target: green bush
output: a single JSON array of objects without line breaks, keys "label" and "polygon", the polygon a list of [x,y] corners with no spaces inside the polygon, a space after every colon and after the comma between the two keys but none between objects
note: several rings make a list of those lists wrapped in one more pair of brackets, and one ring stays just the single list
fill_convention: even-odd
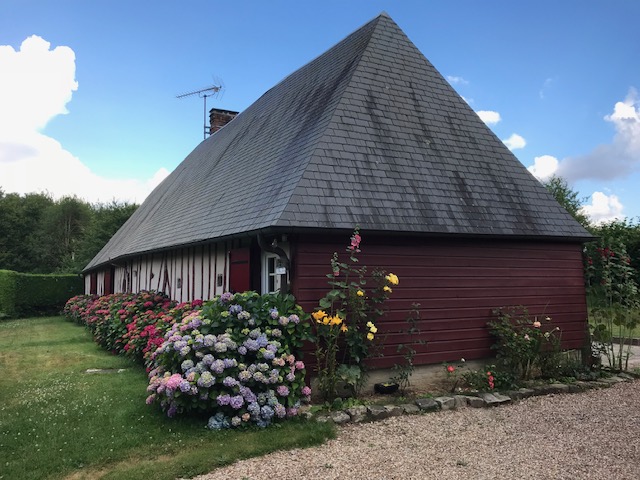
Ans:
[{"label": "green bush", "polygon": [[83,279],[77,275],[25,274],[7,270],[0,270],[0,317],[20,317],[51,313],[61,311],[68,299],[73,296],[83,291]]}]

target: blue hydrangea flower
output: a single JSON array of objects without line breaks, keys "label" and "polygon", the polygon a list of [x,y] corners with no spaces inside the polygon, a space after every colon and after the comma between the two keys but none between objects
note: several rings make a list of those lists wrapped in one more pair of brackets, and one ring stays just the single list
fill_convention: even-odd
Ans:
[{"label": "blue hydrangea flower", "polygon": [[186,357],[184,356],[188,355],[191,350],[189,346],[184,346],[186,347],[181,348],[179,352],[179,353],[181,357]]},{"label": "blue hydrangea flower", "polygon": [[222,394],[217,396],[216,400],[219,406],[225,406],[230,404],[231,399],[230,395],[226,394]]},{"label": "blue hydrangea flower", "polygon": [[267,405],[266,405],[262,407],[261,408],[260,413],[262,418],[266,420],[272,419],[275,413],[273,408]]},{"label": "blue hydrangea flower", "polygon": [[179,387],[180,391],[184,393],[190,392],[191,388],[191,387],[190,383],[186,380],[184,380],[180,383]]},{"label": "blue hydrangea flower", "polygon": [[293,314],[289,316],[290,323],[291,322],[295,324],[299,324],[300,320],[299,316],[294,314]]},{"label": "blue hydrangea flower", "polygon": [[183,372],[185,372],[190,369],[194,368],[194,362],[191,360],[190,359],[183,361],[181,364],[181,368]]},{"label": "blue hydrangea flower", "polygon": [[214,430],[228,429],[231,425],[229,419],[222,413],[220,412],[210,418],[207,424],[207,428]]},{"label": "blue hydrangea flower", "polygon": [[215,360],[214,360],[210,367],[211,371],[217,374],[222,374],[224,370],[224,363],[221,359],[217,359]]},{"label": "blue hydrangea flower", "polygon": [[197,385],[201,387],[209,388],[215,384],[215,378],[210,372],[206,371],[202,373],[200,377],[197,381]]},{"label": "blue hydrangea flower", "polygon": [[228,310],[231,315],[236,315],[243,311],[243,310],[242,306],[235,304],[230,306],[229,310]]},{"label": "blue hydrangea flower", "polygon": [[223,358],[224,367],[227,368],[232,368],[237,366],[237,360],[232,358],[225,358],[224,360]]},{"label": "blue hydrangea flower", "polygon": [[214,335],[209,334],[204,337],[204,345],[208,347],[210,347],[214,345],[216,341],[216,336]]},{"label": "blue hydrangea flower", "polygon": [[248,339],[243,342],[243,346],[244,346],[246,350],[253,351],[257,351],[260,347],[257,341],[252,339]]},{"label": "blue hydrangea flower", "polygon": [[207,354],[203,357],[202,362],[203,364],[208,367],[214,362],[215,358],[214,356],[210,354]]},{"label": "blue hydrangea flower", "polygon": [[238,353],[243,356],[247,354],[247,348],[243,345],[238,348]]},{"label": "blue hydrangea flower", "polygon": [[225,292],[220,296],[219,301],[222,303],[227,303],[234,299],[234,294],[233,294],[229,292]]},{"label": "blue hydrangea flower", "polygon": [[274,352],[270,351],[265,349],[262,353],[264,359],[268,361],[274,360],[275,356]]},{"label": "blue hydrangea flower", "polygon": [[254,329],[249,332],[249,337],[254,340],[258,338],[261,334],[262,333],[260,329],[258,328]]},{"label": "blue hydrangea flower", "polygon": [[182,340],[181,340],[174,342],[173,346],[174,348],[174,350],[179,351],[186,346],[187,346],[187,342]]},{"label": "blue hydrangea flower", "polygon": [[269,341],[266,335],[267,334],[261,334],[256,340],[257,343],[260,348],[266,347],[268,345]]}]

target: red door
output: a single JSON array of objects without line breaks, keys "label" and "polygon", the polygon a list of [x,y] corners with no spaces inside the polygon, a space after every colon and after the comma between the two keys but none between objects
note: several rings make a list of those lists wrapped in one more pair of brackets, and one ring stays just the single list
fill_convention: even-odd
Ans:
[{"label": "red door", "polygon": [[104,282],[104,295],[109,295],[114,293],[115,267],[111,267],[105,271]]},{"label": "red door", "polygon": [[243,292],[250,290],[250,248],[233,249],[229,251],[229,290],[234,293]]}]

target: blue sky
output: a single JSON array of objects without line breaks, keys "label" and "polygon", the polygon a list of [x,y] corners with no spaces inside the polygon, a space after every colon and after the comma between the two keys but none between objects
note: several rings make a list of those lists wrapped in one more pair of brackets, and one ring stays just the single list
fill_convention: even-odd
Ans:
[{"label": "blue sky", "polygon": [[242,111],[270,87],[385,10],[431,62],[507,144],[522,163],[541,177],[555,171],[563,175],[587,202],[593,219],[640,216],[640,33],[640,3],[634,0],[498,1],[357,0],[291,1],[222,1],[0,0],[0,187],[6,192],[48,191],[55,196],[74,194],[92,201],[129,200],[138,202],[202,140],[203,102],[197,96],[176,100],[176,95],[222,82],[223,94],[208,100],[208,106]]}]

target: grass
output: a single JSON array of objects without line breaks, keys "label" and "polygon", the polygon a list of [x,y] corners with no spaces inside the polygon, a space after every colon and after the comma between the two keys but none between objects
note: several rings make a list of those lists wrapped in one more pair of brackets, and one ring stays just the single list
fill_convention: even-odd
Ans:
[{"label": "grass", "polygon": [[[319,444],[335,435],[332,425],[315,422],[289,421],[261,430],[256,428],[240,431],[213,432],[205,429],[206,418],[189,418],[167,419],[157,408],[145,405],[147,379],[144,369],[125,358],[112,355],[98,347],[85,329],[58,317],[0,321],[0,455],[0,479],[148,479],[171,479],[195,476],[241,459],[265,454],[276,450],[306,447]],[[91,374],[83,373],[90,368],[117,369],[113,373]]]}]

